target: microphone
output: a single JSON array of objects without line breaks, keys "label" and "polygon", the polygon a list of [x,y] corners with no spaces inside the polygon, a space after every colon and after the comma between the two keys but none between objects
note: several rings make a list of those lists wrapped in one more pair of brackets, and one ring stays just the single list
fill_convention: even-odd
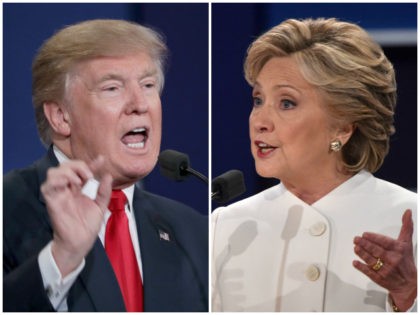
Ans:
[{"label": "microphone", "polygon": [[[197,177],[208,185],[208,178],[190,167],[188,155],[177,151],[169,149],[161,152],[158,158],[161,174],[175,181],[183,181],[191,174]],[[242,172],[238,170],[231,170],[219,176],[212,181],[212,191],[211,198],[220,203],[224,203],[242,194],[246,189]]]},{"label": "microphone", "polygon": [[240,170],[230,170],[215,178],[212,182],[212,199],[220,203],[225,203],[237,197],[246,191],[243,174]]},{"label": "microphone", "polygon": [[208,184],[208,179],[207,177],[191,168],[190,168],[189,164],[190,164],[188,155],[177,151],[169,149],[161,152],[158,158],[158,162],[160,167],[161,174],[173,180],[178,181],[182,181],[186,179],[188,175],[192,174]]}]

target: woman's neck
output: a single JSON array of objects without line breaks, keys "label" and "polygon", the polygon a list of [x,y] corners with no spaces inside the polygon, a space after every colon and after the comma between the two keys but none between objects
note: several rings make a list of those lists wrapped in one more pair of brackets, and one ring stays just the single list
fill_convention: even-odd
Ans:
[{"label": "woman's neck", "polygon": [[355,174],[347,173],[336,172],[333,174],[325,176],[319,175],[315,177],[307,177],[300,180],[281,180],[284,186],[292,193],[297,197],[306,203],[310,205],[314,203],[319,200],[330,192],[353,176]]}]

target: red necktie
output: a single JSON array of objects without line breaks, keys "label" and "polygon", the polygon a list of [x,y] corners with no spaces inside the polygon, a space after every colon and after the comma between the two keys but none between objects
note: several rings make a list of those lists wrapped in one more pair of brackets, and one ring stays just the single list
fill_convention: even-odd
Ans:
[{"label": "red necktie", "polygon": [[124,300],[127,312],[143,312],[143,292],[142,281],[129,230],[128,219],[125,212],[125,206],[127,199],[124,193],[120,190],[113,190],[109,206],[111,214],[106,226],[105,243],[105,249],[113,268],[119,284]]}]

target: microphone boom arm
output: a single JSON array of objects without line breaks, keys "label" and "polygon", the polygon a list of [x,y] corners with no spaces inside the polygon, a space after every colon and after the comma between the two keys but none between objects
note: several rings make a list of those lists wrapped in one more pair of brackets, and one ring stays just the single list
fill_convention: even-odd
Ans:
[{"label": "microphone boom arm", "polygon": [[208,178],[199,172],[189,167],[185,169],[185,171],[195,176],[201,180],[205,183],[207,184],[209,183]]},{"label": "microphone boom arm", "polygon": [[[162,152],[159,156],[158,161],[160,165],[162,174],[176,181],[183,181],[191,174],[198,178],[207,185],[209,184],[208,178],[199,172],[191,168],[188,155],[177,151],[168,149]],[[212,187],[211,199],[221,203],[225,203],[234,198],[242,194],[246,190],[242,172],[238,170],[231,170],[213,179],[211,183]]]}]

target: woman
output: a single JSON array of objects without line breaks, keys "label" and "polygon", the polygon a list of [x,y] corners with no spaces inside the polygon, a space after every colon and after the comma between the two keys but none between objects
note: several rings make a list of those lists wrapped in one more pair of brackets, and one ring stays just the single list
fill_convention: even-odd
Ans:
[{"label": "woman", "polygon": [[416,194],[396,185],[376,178],[372,175],[381,165],[389,149],[389,137],[394,133],[393,118],[396,101],[396,88],[394,70],[378,45],[358,26],[332,19],[287,20],[261,36],[250,46],[245,63],[245,75],[253,90],[253,108],[249,120],[251,149],[259,176],[278,178],[281,183],[258,194],[224,208],[217,209],[213,215],[213,263],[212,267],[213,311],[407,311],[414,309],[417,292],[417,271],[414,259],[415,235],[413,219],[416,213]]}]

